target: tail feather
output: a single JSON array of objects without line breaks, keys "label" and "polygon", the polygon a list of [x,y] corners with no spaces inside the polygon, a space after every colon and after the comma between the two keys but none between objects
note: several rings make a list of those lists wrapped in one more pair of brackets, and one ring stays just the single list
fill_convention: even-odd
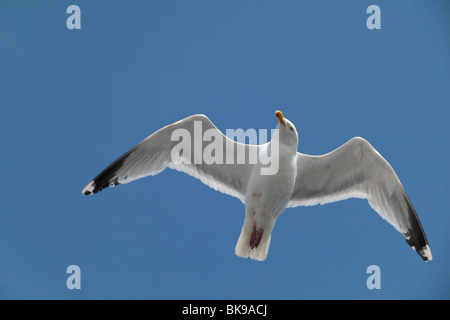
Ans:
[{"label": "tail feather", "polygon": [[[275,219],[270,219],[266,225],[262,228],[256,229],[254,220],[250,217],[246,217],[238,240],[235,249],[235,254],[242,258],[247,258],[249,257],[254,260],[263,261],[267,258],[268,252],[270,245],[271,237],[271,233],[275,223]],[[256,230],[262,230],[262,235],[259,240],[255,242],[252,238],[252,233]]]},{"label": "tail feather", "polygon": [[270,244],[271,237],[270,233],[266,232],[263,233],[261,240],[257,247],[250,247],[250,238],[251,232],[246,232],[243,230],[239,238],[235,248],[235,254],[242,258],[247,258],[249,257],[254,260],[260,261],[264,261],[267,257]]}]

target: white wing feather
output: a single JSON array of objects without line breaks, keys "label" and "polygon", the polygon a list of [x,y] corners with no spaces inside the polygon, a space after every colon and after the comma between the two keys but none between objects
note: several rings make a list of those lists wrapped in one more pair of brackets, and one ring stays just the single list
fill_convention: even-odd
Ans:
[{"label": "white wing feather", "polygon": [[[244,145],[236,142],[223,135],[205,115],[194,115],[162,128],[153,134],[119,158],[109,166],[84,188],[82,192],[85,195],[98,192],[107,187],[130,182],[146,176],[158,174],[167,167],[184,172],[200,180],[205,184],[214,189],[238,198],[244,203],[245,192],[253,167],[247,160],[245,164],[237,164],[237,146],[244,146],[247,157],[252,152],[257,154],[258,146],[254,145]],[[201,140],[206,130],[217,130],[213,136],[219,136],[222,140],[224,164],[207,164],[203,161],[199,164],[194,164],[194,125],[197,121],[201,122]],[[192,150],[190,157],[188,153],[182,155],[183,161],[176,163],[171,159],[172,149],[181,142],[171,138],[175,129],[184,129],[190,133]],[[226,154],[231,145],[234,151],[234,164],[225,164]],[[202,155],[205,148],[210,142],[203,142],[199,151]],[[186,164],[188,159],[191,164]]]},{"label": "white wing feather", "polygon": [[408,244],[418,252],[424,260],[432,260],[431,252],[424,232],[416,212],[411,203],[394,171],[387,161],[364,139],[358,137],[352,139],[337,149],[323,156],[313,156],[297,153],[297,173],[296,182],[293,193],[287,207],[306,206],[329,203],[351,198],[358,198],[367,199],[371,207],[384,219],[404,235]]}]

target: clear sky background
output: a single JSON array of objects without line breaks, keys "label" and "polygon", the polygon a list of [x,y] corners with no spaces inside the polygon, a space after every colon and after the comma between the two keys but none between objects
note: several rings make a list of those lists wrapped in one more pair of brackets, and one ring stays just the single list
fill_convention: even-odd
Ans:
[{"label": "clear sky background", "polygon": [[[378,299],[450,299],[449,198],[450,6],[448,1],[66,1],[0,1],[0,298],[7,299]],[[236,257],[233,252],[244,220],[244,205],[238,200],[210,189],[194,178],[168,169],[161,174],[101,192],[95,196],[83,197],[80,190],[111,162],[157,129],[195,113],[204,113],[221,129],[273,129],[277,122],[273,112],[279,108],[296,126],[300,135],[299,152],[323,155],[355,136],[365,137],[393,166],[416,209],[428,237],[434,260],[425,264],[396,230],[380,218],[364,200],[349,200],[323,206],[290,208],[279,217],[273,232],[268,258],[264,263]],[[81,290],[66,289],[66,267],[75,264],[81,268]],[[67,7],[73,3],[81,7],[81,30],[66,29]],[[368,30],[366,8],[373,3],[381,8],[381,30]],[[381,267],[381,290],[368,290],[366,268],[372,264]]]}]

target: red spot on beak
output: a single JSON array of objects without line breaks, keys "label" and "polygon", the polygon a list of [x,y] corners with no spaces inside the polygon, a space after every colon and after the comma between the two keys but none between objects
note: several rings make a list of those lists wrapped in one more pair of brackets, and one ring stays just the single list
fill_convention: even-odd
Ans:
[{"label": "red spot on beak", "polygon": [[283,126],[285,126],[284,117],[281,111],[277,110],[275,113],[278,120]]}]

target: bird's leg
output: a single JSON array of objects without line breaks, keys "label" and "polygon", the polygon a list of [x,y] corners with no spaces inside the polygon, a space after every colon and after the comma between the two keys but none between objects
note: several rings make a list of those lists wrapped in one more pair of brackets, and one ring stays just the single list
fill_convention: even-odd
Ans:
[{"label": "bird's leg", "polygon": [[253,230],[250,237],[250,242],[249,244],[251,248],[252,249],[257,248],[262,238],[263,233],[263,229],[260,229],[256,230],[256,223],[253,228]]}]

